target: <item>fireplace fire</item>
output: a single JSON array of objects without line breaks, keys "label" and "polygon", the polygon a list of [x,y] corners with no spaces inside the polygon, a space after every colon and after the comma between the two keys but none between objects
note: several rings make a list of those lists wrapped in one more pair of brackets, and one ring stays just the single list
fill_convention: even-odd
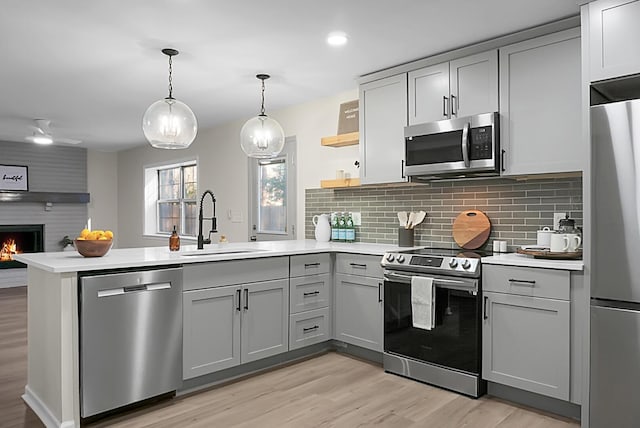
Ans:
[{"label": "fireplace fire", "polygon": [[9,261],[13,261],[13,254],[18,254],[22,252],[17,247],[17,242],[13,239],[7,239],[2,243],[2,247],[0,249],[0,262]]},{"label": "fireplace fire", "polygon": [[40,252],[44,251],[44,225],[0,225],[0,269],[13,268],[25,268],[24,264],[14,260],[14,255],[22,253],[27,253]]}]

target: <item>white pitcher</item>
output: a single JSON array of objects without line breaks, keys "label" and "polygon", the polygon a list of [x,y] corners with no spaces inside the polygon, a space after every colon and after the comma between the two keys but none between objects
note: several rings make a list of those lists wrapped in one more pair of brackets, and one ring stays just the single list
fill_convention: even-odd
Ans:
[{"label": "white pitcher", "polygon": [[320,242],[328,242],[331,236],[331,232],[330,219],[328,214],[321,214],[319,215],[313,215],[312,221],[315,227],[315,239]]}]

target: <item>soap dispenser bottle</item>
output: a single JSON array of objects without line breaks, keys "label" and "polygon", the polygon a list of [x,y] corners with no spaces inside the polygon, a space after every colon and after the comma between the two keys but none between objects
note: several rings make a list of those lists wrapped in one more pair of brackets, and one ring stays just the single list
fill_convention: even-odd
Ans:
[{"label": "soap dispenser bottle", "polygon": [[180,238],[177,232],[176,227],[175,225],[174,225],[172,233],[169,239],[169,247],[170,251],[179,251],[180,247]]}]

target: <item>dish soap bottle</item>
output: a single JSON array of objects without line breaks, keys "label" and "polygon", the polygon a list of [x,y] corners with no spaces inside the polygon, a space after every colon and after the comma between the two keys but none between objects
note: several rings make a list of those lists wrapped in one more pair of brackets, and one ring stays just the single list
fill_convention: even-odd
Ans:
[{"label": "dish soap bottle", "polygon": [[180,247],[180,238],[177,233],[176,228],[176,226],[174,225],[172,233],[169,239],[169,247],[170,251],[179,251]]}]

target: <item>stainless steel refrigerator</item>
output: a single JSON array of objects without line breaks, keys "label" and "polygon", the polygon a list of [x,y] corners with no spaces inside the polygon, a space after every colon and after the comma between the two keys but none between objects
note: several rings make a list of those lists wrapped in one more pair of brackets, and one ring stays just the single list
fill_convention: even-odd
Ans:
[{"label": "stainless steel refrigerator", "polygon": [[590,405],[590,428],[611,427],[621,428],[640,426],[640,100],[630,100],[591,107],[593,193],[592,262],[590,322],[591,328]]}]

